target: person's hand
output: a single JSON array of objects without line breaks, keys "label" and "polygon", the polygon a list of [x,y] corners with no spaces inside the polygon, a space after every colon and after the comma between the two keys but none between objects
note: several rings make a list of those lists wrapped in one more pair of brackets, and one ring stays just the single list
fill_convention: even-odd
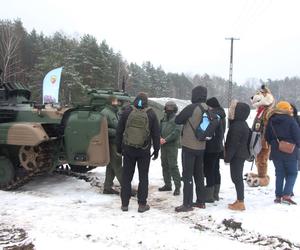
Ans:
[{"label": "person's hand", "polygon": [[152,160],[156,160],[158,157],[158,151],[154,151],[150,156],[151,158],[153,156]]},{"label": "person's hand", "polygon": [[166,143],[166,140],[165,139],[161,137],[160,140],[160,144],[162,145]]}]

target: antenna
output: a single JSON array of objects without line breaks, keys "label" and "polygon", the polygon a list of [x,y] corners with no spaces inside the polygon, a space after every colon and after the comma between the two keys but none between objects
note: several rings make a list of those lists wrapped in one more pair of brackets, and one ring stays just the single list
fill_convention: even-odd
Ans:
[{"label": "antenna", "polygon": [[229,40],[231,41],[230,58],[230,63],[229,74],[229,78],[228,95],[228,108],[229,108],[232,98],[232,80],[233,64],[233,41],[236,40],[240,40],[239,38],[235,38],[231,37],[232,38],[225,38],[225,40]]}]

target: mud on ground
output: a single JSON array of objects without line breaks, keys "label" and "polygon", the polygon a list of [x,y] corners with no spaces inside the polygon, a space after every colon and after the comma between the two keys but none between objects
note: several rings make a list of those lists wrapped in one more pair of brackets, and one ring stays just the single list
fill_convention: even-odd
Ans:
[{"label": "mud on ground", "polygon": [[31,241],[31,240],[28,236],[27,232],[24,229],[16,227],[13,225],[0,224],[0,246],[5,250],[31,250],[35,249],[34,245]]}]

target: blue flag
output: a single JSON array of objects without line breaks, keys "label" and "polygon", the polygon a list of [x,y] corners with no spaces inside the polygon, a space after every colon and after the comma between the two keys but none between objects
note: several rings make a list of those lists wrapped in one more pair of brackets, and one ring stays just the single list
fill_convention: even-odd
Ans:
[{"label": "blue flag", "polygon": [[60,84],[61,74],[63,67],[62,67],[51,70],[52,71],[48,72],[43,81],[43,103],[56,103],[58,102],[59,90]]}]

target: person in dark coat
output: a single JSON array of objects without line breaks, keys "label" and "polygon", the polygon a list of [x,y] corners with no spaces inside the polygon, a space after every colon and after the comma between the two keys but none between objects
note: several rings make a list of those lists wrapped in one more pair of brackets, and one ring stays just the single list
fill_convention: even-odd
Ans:
[{"label": "person in dark coat", "polygon": [[160,138],[161,150],[161,162],[164,182],[164,186],[161,187],[157,190],[162,191],[171,191],[172,189],[171,176],[175,185],[175,189],[173,193],[174,196],[180,195],[181,179],[179,171],[177,162],[178,154],[178,149],[180,142],[181,126],[175,123],[175,117],[178,110],[176,103],[172,101],[168,101],[165,105],[165,114],[160,124],[161,140]]},{"label": "person in dark coat", "polygon": [[290,104],[292,108],[293,112],[292,111],[293,115],[293,116],[300,128],[300,118],[298,114],[298,110],[295,105],[291,104]]},{"label": "person in dark coat", "polygon": [[[298,110],[295,105],[291,104],[293,111],[293,116],[300,128],[300,116],[298,114]],[[298,149],[298,165],[297,163],[298,167],[298,171],[300,171],[300,149]],[[292,197],[294,194],[295,193],[292,193]]]},{"label": "person in dark coat", "polygon": [[[181,134],[182,156],[182,177],[184,185],[183,190],[183,204],[175,208],[175,212],[185,212],[193,210],[193,206],[200,208],[205,208],[204,174],[203,169],[203,158],[206,142],[197,140],[193,130],[198,126],[202,118],[202,112],[199,104],[207,111],[208,107],[205,102],[207,97],[207,88],[200,86],[195,86],[192,91],[191,104],[185,107],[175,118],[175,123],[183,125],[182,136]],[[193,203],[193,177],[195,182],[197,199],[195,203]]]},{"label": "person in dark coat", "polygon": [[[275,109],[270,113],[270,118],[267,127],[266,134],[266,138],[267,142],[271,145],[271,151],[270,158],[273,162],[275,167],[276,179],[275,195],[276,195],[275,203],[279,203],[283,202],[289,204],[297,204],[290,198],[293,192],[293,188],[298,174],[297,167],[298,148],[300,147],[300,130],[299,126],[294,118],[292,114],[293,110],[291,106],[288,102],[282,101],[277,104]],[[291,143],[296,144],[294,151],[290,154],[282,152],[278,149],[278,140],[283,140]]]},{"label": "person in dark coat", "polygon": [[[148,186],[149,182],[148,177],[150,161],[151,156],[153,156],[153,160],[157,159],[160,147],[160,131],[158,119],[154,111],[150,108],[148,108],[148,98],[146,94],[141,92],[137,96],[134,101],[134,107],[128,106],[122,113],[117,127],[116,136],[117,152],[123,155],[123,168],[121,190],[122,211],[128,211],[128,207],[131,195],[131,182],[134,175],[136,162],[139,173],[139,179],[138,192],[137,196],[139,205],[138,212],[144,212],[150,209],[150,207],[147,203],[148,191]],[[138,148],[131,146],[125,144],[123,134],[125,130],[128,118],[133,109],[139,109],[145,111],[148,118],[148,123],[149,135],[146,141],[145,147]],[[152,140],[154,152],[150,155],[151,141]],[[138,136],[136,135],[128,135],[131,136]]]},{"label": "person in dark coat", "polygon": [[206,179],[206,189],[205,187],[206,196],[205,201],[211,203],[219,200],[219,193],[221,181],[220,168],[219,163],[221,155],[223,155],[224,147],[223,143],[225,128],[226,130],[226,118],[225,120],[226,115],[224,110],[221,106],[216,98],[212,97],[206,101],[206,103],[218,117],[220,120],[219,124],[212,139],[206,142],[206,147],[204,155],[204,172]]},{"label": "person in dark coat", "polygon": [[240,211],[245,210],[244,199],[244,191],[243,172],[244,164],[245,160],[249,157],[248,142],[249,133],[250,129],[246,121],[250,113],[250,107],[248,104],[241,102],[233,101],[230,106],[228,112],[229,124],[229,128],[226,139],[225,146],[225,152],[224,163],[230,163],[230,171],[232,182],[234,183],[237,195],[237,200],[233,203],[228,205],[228,208],[232,210],[238,210]]}]

